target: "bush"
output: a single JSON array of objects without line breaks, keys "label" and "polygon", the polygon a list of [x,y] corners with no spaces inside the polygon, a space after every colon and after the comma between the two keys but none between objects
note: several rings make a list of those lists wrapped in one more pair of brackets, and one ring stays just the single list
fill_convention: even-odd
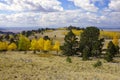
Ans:
[{"label": "bush", "polygon": [[72,63],[72,61],[70,57],[67,57],[66,60],[66,62]]},{"label": "bush", "polygon": [[92,65],[95,67],[95,68],[101,66],[102,66],[102,62],[98,60],[97,62]]},{"label": "bush", "polygon": [[113,57],[111,53],[106,53],[106,57],[104,59],[108,62],[112,62],[113,61]]}]

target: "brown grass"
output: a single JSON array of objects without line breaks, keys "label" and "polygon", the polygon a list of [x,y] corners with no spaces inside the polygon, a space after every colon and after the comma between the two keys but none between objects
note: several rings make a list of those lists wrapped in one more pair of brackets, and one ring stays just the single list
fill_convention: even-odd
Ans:
[{"label": "brown grass", "polygon": [[6,54],[2,53],[0,53],[0,80],[120,80],[120,58],[116,58],[116,59],[118,63],[108,63],[101,59],[101,60],[103,64],[102,66],[98,68],[94,68],[93,65],[97,60],[98,59],[96,59],[89,61],[82,61],[81,58],[77,57],[71,57],[72,61],[72,63],[70,63],[66,62],[66,57],[64,57],[56,56],[50,53],[44,54],[43,53],[37,54],[33,54],[28,52],[27,54],[24,54],[24,52],[7,52]]},{"label": "brown grass", "polygon": [[[43,53],[37,52],[37,54],[33,54],[32,50],[26,53],[28,54],[24,54],[24,52],[20,52],[10,51],[5,53],[0,53],[0,80],[120,80],[120,57],[114,59],[114,62],[116,63],[108,63],[102,59],[99,60],[101,60],[103,64],[102,66],[98,68],[94,68],[92,64],[96,63],[97,59],[94,59],[90,61],[82,61],[82,59],[78,57],[71,57],[72,61],[72,63],[70,63],[66,62],[66,57],[56,56],[56,52],[51,51],[50,53]],[[44,35],[39,34],[35,34],[36,36],[41,37],[47,35],[55,41],[56,40],[60,41],[62,44],[64,41],[64,36],[66,35],[62,34],[67,31],[63,29],[60,30],[54,31],[48,31],[43,34]],[[110,40],[106,40],[106,42],[104,43],[106,43]],[[56,37],[53,36],[57,35],[56,36]],[[106,47],[105,45],[104,47]]]}]

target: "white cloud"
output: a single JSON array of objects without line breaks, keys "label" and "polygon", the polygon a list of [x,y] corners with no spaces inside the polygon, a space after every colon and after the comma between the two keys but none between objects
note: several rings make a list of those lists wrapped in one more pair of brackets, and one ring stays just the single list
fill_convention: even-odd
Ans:
[{"label": "white cloud", "polygon": [[110,27],[108,26],[119,26],[120,20],[119,22],[119,18],[120,16],[116,16],[116,15],[120,15],[120,12],[114,12],[107,14],[107,17],[106,14],[101,15],[95,14],[97,13],[86,12],[86,13],[80,10],[67,10],[65,11],[59,12],[43,13],[25,12],[27,13],[21,12],[23,13],[10,14],[12,15],[6,14],[0,14],[0,25],[8,27],[31,27],[35,26],[48,27],[62,27],[71,25],[78,26],[85,26],[83,27],[88,26],[96,26],[101,27],[106,26]]},{"label": "white cloud", "polygon": [[4,0],[4,3],[0,3],[0,10],[5,10],[20,11],[41,11],[45,12],[54,11],[62,11],[63,9],[61,6],[61,2],[60,2],[57,0]]},{"label": "white cloud", "polygon": [[74,2],[74,5],[88,11],[95,12],[97,12],[98,9],[94,4],[93,2],[92,4],[90,0],[67,0],[70,1]]},{"label": "white cloud", "polygon": [[[116,7],[113,8],[112,6],[110,7],[110,4],[115,4],[117,5],[115,6],[119,6],[118,3],[113,3],[114,0],[110,1],[112,2],[109,4],[109,9],[107,8],[98,12],[96,12],[98,9],[94,4],[95,1],[101,1],[99,0],[91,0],[92,2],[91,4],[90,0],[70,0],[68,1],[73,1],[76,6],[81,8],[83,9],[69,10],[63,10],[63,9],[60,5],[62,4],[57,0],[3,0],[5,1],[4,3],[0,3],[0,10],[10,10],[15,11],[14,13],[0,14],[0,27],[4,26],[5,27],[31,27],[35,26],[48,27],[62,27],[71,25],[78,26],[96,26],[100,27],[109,26],[107,27],[114,26],[119,26],[120,24],[120,19],[119,21],[120,16],[119,7],[116,8]],[[111,12],[110,8],[111,10],[112,9],[116,10],[116,12]],[[34,12],[34,11],[38,11],[39,12]],[[21,12],[17,12],[16,11],[20,11]],[[118,2],[118,0],[115,1]]]},{"label": "white cloud", "polygon": [[109,9],[117,11],[120,11],[120,0],[111,0],[111,2],[109,4]]}]

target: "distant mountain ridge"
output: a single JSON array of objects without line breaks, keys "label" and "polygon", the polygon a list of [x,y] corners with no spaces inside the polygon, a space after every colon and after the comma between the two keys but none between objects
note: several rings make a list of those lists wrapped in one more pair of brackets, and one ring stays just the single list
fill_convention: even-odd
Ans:
[{"label": "distant mountain ridge", "polygon": [[10,32],[17,33],[23,31],[32,30],[36,30],[40,28],[38,27],[6,27],[4,28],[0,28],[0,31],[3,31],[0,33],[5,32]]},{"label": "distant mountain ridge", "polygon": [[[18,32],[22,32],[22,31],[28,31],[28,30],[36,30],[40,28],[43,28],[43,27],[0,27],[0,32],[1,34],[10,33],[11,34],[11,33],[18,33]],[[101,29],[101,30],[110,30],[111,31],[113,30],[113,31],[120,31],[120,27],[109,27],[109,28],[106,28],[106,27],[98,27],[99,29]],[[44,27],[45,28],[45,27]]]},{"label": "distant mountain ridge", "polygon": [[0,34],[15,34],[12,32],[4,32],[0,30]]}]

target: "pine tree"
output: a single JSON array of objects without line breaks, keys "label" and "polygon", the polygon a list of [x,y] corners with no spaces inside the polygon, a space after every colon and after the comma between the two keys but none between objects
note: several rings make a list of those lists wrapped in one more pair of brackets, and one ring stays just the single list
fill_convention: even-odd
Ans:
[{"label": "pine tree", "polygon": [[88,60],[89,58],[89,56],[90,50],[88,46],[87,46],[83,49],[83,53],[82,60]]},{"label": "pine tree", "polygon": [[102,38],[102,39],[94,41],[94,45],[93,43],[91,54],[92,52],[92,56],[99,57],[100,57],[100,56],[102,52],[102,48],[104,44],[103,41],[104,43],[104,38]]},{"label": "pine tree", "polygon": [[75,35],[75,33],[74,35],[71,29],[66,36],[65,34],[64,42],[65,40],[65,42],[60,48],[62,51],[64,55],[69,56],[75,55],[77,51],[77,47],[79,47],[77,45],[78,41],[77,43],[77,39]]},{"label": "pine tree", "polygon": [[86,46],[89,47],[89,52],[90,50],[89,55],[90,56],[97,56],[101,53],[103,45],[104,44],[102,44],[104,40],[102,39],[99,40],[100,30],[96,27],[94,27],[90,26],[92,27],[87,27],[83,32],[80,37],[79,51],[82,53],[81,56],[84,55],[83,52],[83,51]]},{"label": "pine tree", "polygon": [[107,52],[105,58],[106,61],[109,62],[113,61],[113,57],[111,53],[109,52]]},{"label": "pine tree", "polygon": [[118,54],[119,52],[119,40],[116,34],[115,36],[114,36],[112,41],[115,46],[116,52],[115,50],[115,54]]},{"label": "pine tree", "polygon": [[115,50],[116,50],[114,45],[112,41],[111,40],[108,44],[108,45],[105,58],[106,61],[111,62],[112,61],[114,56],[115,56]]}]

